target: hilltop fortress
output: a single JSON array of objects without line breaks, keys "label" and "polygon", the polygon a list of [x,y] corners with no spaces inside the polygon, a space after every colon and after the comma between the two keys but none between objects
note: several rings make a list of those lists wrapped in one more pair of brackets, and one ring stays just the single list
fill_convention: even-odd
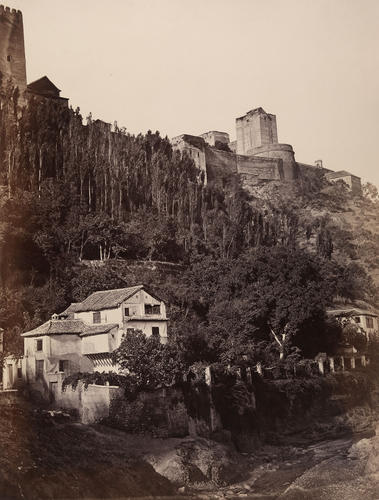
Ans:
[{"label": "hilltop fortress", "polygon": [[18,89],[19,93],[19,100],[20,104],[25,104],[28,98],[32,96],[37,99],[52,99],[67,107],[68,103],[68,98],[60,97],[60,90],[45,76],[33,82],[27,84],[26,71],[26,64],[24,38],[23,19],[21,11],[0,5],[0,88],[5,89],[9,84]]},{"label": "hilltop fortress", "polygon": [[[231,175],[231,173],[239,174],[246,187],[269,181],[296,181],[306,169],[323,168],[321,160],[316,161],[314,166],[296,162],[294,150],[291,145],[278,143],[276,116],[259,107],[248,112],[243,116],[236,119],[236,141],[230,142],[229,135],[224,132],[212,131],[196,136],[185,134],[175,137],[171,141],[173,148],[189,155],[201,172],[204,182],[219,182]],[[60,96],[60,91],[47,76],[45,76],[27,85],[24,39],[23,20],[21,11],[0,5],[0,90],[10,84],[19,90],[19,102],[24,105],[30,97],[41,100],[50,99],[64,106],[68,106],[68,99]],[[345,171],[334,172],[324,168],[327,178],[333,182],[341,180],[347,183],[351,190],[357,194],[361,194],[361,185],[360,178]]]},{"label": "hilltop fortress", "polygon": [[210,131],[197,136],[185,134],[174,137],[171,141],[174,148],[187,153],[203,173],[205,182],[214,182],[223,178],[231,172],[239,174],[245,187],[253,186],[262,182],[273,181],[296,181],[306,170],[318,168],[323,170],[327,178],[332,182],[343,180],[355,194],[361,194],[361,182],[360,178],[345,171],[334,172],[323,167],[322,160],[318,160],[312,165],[296,162],[294,150],[291,145],[278,143],[278,137],[276,115],[267,113],[263,108],[259,107],[249,111],[243,116],[236,119],[236,141],[230,142],[228,133],[217,131]]},{"label": "hilltop fortress", "polygon": [[278,143],[276,116],[265,112],[261,107],[250,111],[241,117],[236,119],[236,141],[230,142],[228,134],[224,132],[212,131],[196,136],[186,134],[175,137],[171,141],[174,148],[186,152],[194,161],[198,168],[204,172],[205,182],[212,181],[226,173],[232,171],[239,174],[249,184],[255,184],[261,181],[275,180],[280,181],[297,179],[299,174],[299,166],[296,162],[292,145]]}]

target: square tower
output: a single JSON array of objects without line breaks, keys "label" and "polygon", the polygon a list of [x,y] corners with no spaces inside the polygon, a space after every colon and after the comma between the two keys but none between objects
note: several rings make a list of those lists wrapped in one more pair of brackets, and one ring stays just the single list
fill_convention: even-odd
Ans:
[{"label": "square tower", "polygon": [[239,154],[246,155],[248,151],[254,148],[270,144],[274,144],[278,143],[276,116],[265,112],[263,108],[259,107],[250,111],[245,115],[236,119],[236,124],[237,146],[236,153]]},{"label": "square tower", "polygon": [[0,86],[5,87],[10,79],[14,85],[18,87],[21,94],[23,94],[26,88],[26,66],[24,40],[23,20],[21,11],[0,5],[0,77],[1,81]]}]

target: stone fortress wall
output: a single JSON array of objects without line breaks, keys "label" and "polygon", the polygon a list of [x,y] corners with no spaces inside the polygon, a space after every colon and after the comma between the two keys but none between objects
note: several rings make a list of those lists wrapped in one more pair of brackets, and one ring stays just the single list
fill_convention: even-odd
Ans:
[{"label": "stone fortress wall", "polygon": [[332,179],[327,175],[332,171],[324,168],[320,159],[313,165],[296,162],[295,153],[291,145],[278,143],[278,138],[276,116],[266,112],[260,107],[249,111],[243,116],[236,119],[236,141],[230,141],[228,133],[216,131],[210,131],[197,136],[185,134],[176,137],[171,140],[173,148],[182,151],[186,151],[194,161],[196,166],[202,171],[205,182],[224,183],[226,178],[232,174],[239,174],[245,187],[253,186],[262,182],[273,181],[295,181],[310,170],[321,169],[332,181],[343,180],[354,193],[359,195],[361,191],[360,178],[344,171],[336,172]]},{"label": "stone fortress wall", "polygon": [[284,181],[295,180],[298,176],[299,169],[296,163],[292,146],[278,143],[276,116],[265,112],[262,108],[255,108],[242,117],[236,119],[236,126],[237,140],[230,143],[229,134],[217,131],[212,131],[196,136],[186,134],[173,138],[171,142],[174,149],[187,152],[194,161],[196,166],[204,172],[204,178],[206,182],[219,182],[234,173],[239,175],[245,185],[254,185],[264,181]]},{"label": "stone fortress wall", "polygon": [[0,47],[0,69],[2,80],[2,85],[6,85],[9,80],[12,80],[13,84],[18,87],[21,94],[26,90],[26,69],[24,39],[23,22],[21,11],[0,5],[0,36],[1,40]]},{"label": "stone fortress wall", "polygon": [[[231,142],[228,134],[221,131],[210,131],[198,136],[184,134],[171,139],[173,148],[186,153],[192,158],[199,170],[199,177],[205,184],[209,181],[225,183],[227,177],[234,173],[239,174],[246,186],[268,181],[295,181],[306,169],[320,167],[297,163],[292,146],[288,144],[279,144],[278,139],[276,116],[265,112],[263,108],[259,107],[249,111],[243,116],[236,119],[236,141]],[[14,86],[18,87],[22,102],[31,95],[46,99],[53,99],[67,105],[68,99],[60,97],[60,90],[45,76],[27,86],[23,23],[22,12],[0,5],[0,75],[4,86],[11,79]],[[344,180],[351,190],[359,194],[361,191],[360,178],[345,171],[341,171],[329,179],[333,181]]]}]

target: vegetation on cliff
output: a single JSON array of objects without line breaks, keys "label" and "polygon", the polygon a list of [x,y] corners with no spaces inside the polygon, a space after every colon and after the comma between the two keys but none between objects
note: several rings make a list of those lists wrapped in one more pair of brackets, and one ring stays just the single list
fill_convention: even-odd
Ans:
[{"label": "vegetation on cliff", "polygon": [[[139,282],[147,283],[169,302],[171,340],[179,345],[181,361],[186,365],[199,361],[231,363],[251,347],[256,361],[295,356],[312,356],[320,350],[332,351],[341,334],[340,330],[326,322],[325,307],[335,299],[372,301],[376,291],[367,270],[377,262],[372,254],[377,247],[376,235],[362,226],[359,234],[336,223],[337,214],[354,206],[377,215],[378,203],[375,193],[355,201],[342,185],[331,186],[318,172],[302,176],[298,183],[282,187],[272,182],[249,193],[243,189],[239,178],[232,174],[219,185],[204,185],[202,176],[188,156],[172,150],[170,143],[157,132],[134,136],[115,124],[113,128],[88,116],[85,126],[78,110],[67,109],[49,100],[31,100],[24,110],[17,107],[17,97],[9,89],[1,96],[0,119],[0,204],[2,216],[0,223],[0,327],[4,327],[6,352],[21,351],[19,332],[36,326],[74,301],[82,300],[92,291],[126,286]],[[163,261],[180,264],[178,272],[162,276],[145,268],[135,269],[124,263],[130,260]],[[88,267],[82,263],[89,259],[103,262],[103,267]]]}]

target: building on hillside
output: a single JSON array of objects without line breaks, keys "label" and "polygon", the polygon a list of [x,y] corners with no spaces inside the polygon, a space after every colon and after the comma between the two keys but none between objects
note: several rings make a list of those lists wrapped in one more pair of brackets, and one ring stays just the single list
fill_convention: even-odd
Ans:
[{"label": "building on hillside", "polygon": [[184,152],[192,158],[196,166],[202,174],[201,179],[206,183],[218,183],[225,186],[225,181],[234,174],[239,174],[245,188],[252,188],[258,184],[275,181],[295,181],[317,169],[323,172],[328,179],[333,182],[343,179],[354,194],[361,195],[361,181],[359,177],[344,171],[335,172],[324,167],[322,160],[317,160],[312,164],[296,162],[294,148],[289,144],[279,143],[276,116],[265,111],[261,106],[249,111],[244,115],[236,119],[236,141],[230,141],[229,136],[226,132],[212,131],[201,134],[197,136],[186,134],[179,135],[171,139],[172,148]]},{"label": "building on hillside", "polygon": [[60,90],[45,76],[33,82],[27,84],[26,63],[24,37],[23,19],[21,11],[0,5],[0,87],[5,88],[9,83],[13,86],[18,88],[20,95],[20,103],[25,104],[28,99],[32,96],[39,99],[50,99],[63,105],[68,107],[68,99],[60,96]]},{"label": "building on hillside", "polygon": [[330,182],[334,182],[343,181],[348,187],[351,192],[356,195],[360,196],[362,193],[361,178],[344,170],[340,171],[326,173],[326,177]]},{"label": "building on hillside", "polygon": [[47,76],[44,76],[27,85],[26,94],[28,98],[33,97],[37,99],[44,100],[48,99],[59,103],[68,108],[68,98],[61,97],[60,94],[61,91],[55,86]]},{"label": "building on hillside", "polygon": [[167,320],[165,303],[142,285],[132,287],[95,292],[80,303],[71,304],[63,313],[53,315],[50,320],[30,331],[23,333],[24,343],[24,356],[22,362],[22,379],[45,397],[58,401],[64,400],[66,395],[61,390],[62,382],[65,377],[76,372],[102,372],[117,371],[117,367],[112,364],[112,352],[120,345],[123,334],[129,329],[141,330],[147,337],[155,336],[163,343],[167,342]]},{"label": "building on hillside", "polygon": [[377,313],[371,310],[363,309],[353,306],[354,305],[348,306],[348,305],[343,307],[330,309],[327,310],[327,314],[329,317],[333,317],[339,320],[350,320],[356,324],[361,330],[368,340],[378,337],[379,332],[378,323],[378,317]]}]

